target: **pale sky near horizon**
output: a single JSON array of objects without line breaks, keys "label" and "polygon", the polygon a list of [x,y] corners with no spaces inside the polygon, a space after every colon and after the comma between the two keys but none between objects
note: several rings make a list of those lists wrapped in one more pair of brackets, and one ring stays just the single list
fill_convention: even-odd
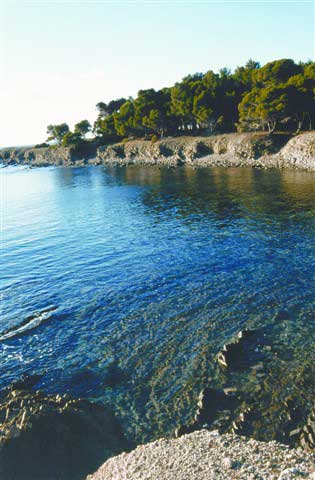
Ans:
[{"label": "pale sky near horizon", "polygon": [[135,96],[139,89],[169,87],[189,73],[204,72],[210,69],[217,71],[222,67],[234,68],[252,58],[263,63],[280,58],[292,58],[296,61],[314,60],[314,0],[253,1],[159,0],[136,1],[128,0],[107,1],[103,0],[0,0],[0,85],[0,146],[25,145],[45,141],[47,124],[67,122],[71,128],[77,121],[86,118],[93,122],[96,117],[95,103],[121,97]]}]

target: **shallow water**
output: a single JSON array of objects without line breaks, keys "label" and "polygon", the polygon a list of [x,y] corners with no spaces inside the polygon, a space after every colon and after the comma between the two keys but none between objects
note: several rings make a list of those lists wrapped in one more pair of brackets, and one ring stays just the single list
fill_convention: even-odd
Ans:
[{"label": "shallow water", "polygon": [[[275,379],[286,377],[285,389],[291,393],[297,386],[296,378],[315,361],[315,173],[246,169],[129,167],[43,168],[9,167],[1,169],[2,199],[1,306],[0,333],[0,387],[4,387],[25,373],[43,375],[38,387],[104,401],[113,407],[131,438],[142,441],[170,432],[178,425],[192,416],[198,392],[213,380],[215,354],[243,328],[266,328],[277,357]],[[237,377],[223,380],[226,387],[235,382],[249,388],[248,378]],[[287,311],[284,322],[276,321],[276,314]],[[312,382],[304,386],[306,395]]]}]

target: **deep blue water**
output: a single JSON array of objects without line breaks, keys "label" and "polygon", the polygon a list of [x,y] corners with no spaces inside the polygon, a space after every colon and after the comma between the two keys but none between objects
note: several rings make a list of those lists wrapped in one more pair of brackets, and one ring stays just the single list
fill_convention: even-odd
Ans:
[{"label": "deep blue water", "polygon": [[[135,439],[151,438],[189,414],[190,402],[210,375],[214,354],[240,330],[246,327],[267,326],[272,332],[275,315],[285,309],[291,319],[281,328],[275,325],[274,335],[279,345],[285,368],[294,370],[304,355],[315,361],[315,173],[263,171],[248,169],[210,169],[139,167],[132,166],[111,168],[96,167],[74,168],[55,167],[43,168],[9,167],[1,169],[2,199],[1,304],[0,334],[10,334],[0,340],[0,387],[4,387],[25,373],[43,375],[38,387],[104,401],[112,406]],[[34,324],[26,324],[24,331],[17,330],[29,316],[33,316],[50,307],[57,307]]]}]

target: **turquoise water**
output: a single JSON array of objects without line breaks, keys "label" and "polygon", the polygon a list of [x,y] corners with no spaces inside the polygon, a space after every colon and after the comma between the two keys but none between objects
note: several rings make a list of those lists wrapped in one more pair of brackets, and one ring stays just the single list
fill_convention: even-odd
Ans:
[{"label": "turquoise water", "polygon": [[[242,329],[264,327],[278,358],[276,365],[277,375],[286,376],[288,392],[295,389],[297,376],[315,362],[315,173],[264,171],[248,169],[210,169],[139,167],[130,167],[43,168],[9,167],[1,169],[2,199],[1,304],[0,335],[0,386],[4,387],[25,373],[42,375],[37,387],[107,402],[116,411],[130,437],[140,442],[170,431],[181,422],[190,418],[200,389],[209,384],[214,373],[215,354]],[[284,310],[285,322],[275,320]],[[314,384],[305,385],[305,395]]]}]

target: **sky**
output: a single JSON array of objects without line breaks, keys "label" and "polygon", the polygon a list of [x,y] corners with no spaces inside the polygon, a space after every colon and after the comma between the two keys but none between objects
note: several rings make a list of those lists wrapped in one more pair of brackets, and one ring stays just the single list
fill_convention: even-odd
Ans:
[{"label": "sky", "polygon": [[214,1],[204,0],[144,0],[140,1],[124,0],[0,0],[0,146],[27,145],[46,141],[46,125],[65,122],[72,128],[75,123],[86,118],[92,123],[97,115],[95,104],[121,97],[135,96],[140,89],[170,86],[188,74],[210,70],[218,71],[222,67],[234,68],[245,63],[250,57],[263,63],[280,58],[292,58],[296,61],[314,60],[315,44],[314,26],[315,22],[314,0],[243,1],[237,0]]}]

